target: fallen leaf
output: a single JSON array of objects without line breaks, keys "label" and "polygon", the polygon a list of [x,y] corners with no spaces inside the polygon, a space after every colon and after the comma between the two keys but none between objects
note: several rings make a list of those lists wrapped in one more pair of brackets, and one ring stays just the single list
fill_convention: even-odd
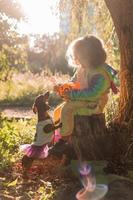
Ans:
[{"label": "fallen leaf", "polygon": [[7,187],[11,187],[16,186],[17,182],[18,182],[18,178],[13,181],[7,184]]}]

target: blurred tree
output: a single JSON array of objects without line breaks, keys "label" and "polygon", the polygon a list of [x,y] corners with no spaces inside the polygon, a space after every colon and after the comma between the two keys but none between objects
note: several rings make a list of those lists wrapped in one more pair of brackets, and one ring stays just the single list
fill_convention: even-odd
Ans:
[{"label": "blurred tree", "polygon": [[45,65],[43,52],[38,52],[34,50],[36,49],[30,48],[27,50],[28,56],[28,69],[33,73],[41,73],[41,72],[43,69]]},{"label": "blurred tree", "polygon": [[9,18],[13,18],[19,20],[23,18],[24,18],[24,17],[21,6],[20,5],[18,2],[19,1],[13,0],[0,0],[0,13],[1,15],[5,15],[9,17]]},{"label": "blurred tree", "polygon": [[[61,0],[60,3],[60,12],[64,13],[67,12],[71,12],[70,19],[70,27],[71,25],[70,31],[67,37],[68,37],[69,41],[73,40],[74,38],[88,34],[94,34],[102,38],[105,44],[105,48],[107,49],[108,57],[108,62],[113,65],[118,69],[119,69],[119,64],[120,60],[119,55],[118,40],[116,32],[113,23],[112,19],[105,3],[104,0],[71,0],[73,1],[67,0]],[[70,4],[69,9],[68,11],[67,7],[68,8],[67,4]]]},{"label": "blurred tree", "polygon": [[65,56],[67,45],[66,37],[63,35],[59,34],[55,34],[51,36],[49,35],[43,34],[45,35],[35,35],[35,41],[34,48],[29,50],[28,55],[29,66],[31,71],[34,72],[41,72],[41,70],[48,67],[53,73],[59,71],[63,72],[61,73],[66,73],[71,72],[71,69],[69,68],[65,59]]},{"label": "blurred tree", "polygon": [[[92,31],[92,26],[90,26],[91,22],[91,21],[88,15],[88,10],[87,8],[88,4],[88,0],[69,0],[60,0],[59,5],[60,12],[61,14],[59,15],[63,16],[67,15],[68,11],[70,13],[69,16],[70,19],[68,20],[69,22],[69,26],[70,26],[68,35],[67,36],[70,41],[74,39],[76,37],[85,33],[89,31]],[[61,17],[60,20],[65,19],[65,17]]]},{"label": "blurred tree", "polygon": [[1,26],[0,33],[0,79],[4,81],[5,81],[11,77],[13,70],[22,70],[23,72],[23,69],[26,65],[26,60],[27,56],[26,53],[26,49],[28,44],[28,40],[26,36],[21,36],[17,33],[16,29],[17,21],[23,19],[24,19],[24,17],[22,13],[21,8],[17,2],[18,1],[8,0],[0,0],[0,28]]},{"label": "blurred tree", "polygon": [[[94,29],[94,33],[95,33],[104,41],[105,47],[107,51],[108,58],[108,63],[109,63],[119,70],[120,61],[119,44],[118,39],[114,25],[110,14],[109,10],[108,10],[104,0],[98,1],[100,0],[96,0],[94,1],[93,2],[94,12],[93,23],[95,27]],[[93,0],[88,0],[91,1]]]},{"label": "blurred tree", "polygon": [[121,123],[125,123],[129,126],[128,127],[130,133],[133,133],[133,11],[132,13],[133,7],[133,1],[131,0],[122,0],[124,1],[118,0],[105,0],[105,1],[113,19],[117,34],[119,39],[120,49],[121,60],[120,77],[121,81],[120,88],[120,112],[119,119]]}]

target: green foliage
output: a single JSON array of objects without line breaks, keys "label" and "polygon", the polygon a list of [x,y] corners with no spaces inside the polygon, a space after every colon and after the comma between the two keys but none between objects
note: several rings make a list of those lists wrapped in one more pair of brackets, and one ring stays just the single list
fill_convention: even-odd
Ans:
[{"label": "green foliage", "polygon": [[16,30],[17,24],[17,23],[20,19],[24,19],[24,18],[20,5],[17,1],[11,0],[1,0],[0,3],[0,28],[1,26],[0,33],[0,80],[1,80],[5,81],[11,77],[14,70],[21,70],[22,72],[22,68],[25,68],[26,64],[26,58],[27,54],[26,51],[27,41],[27,37],[19,35]]},{"label": "green foliage", "polygon": [[[15,161],[16,165],[13,166],[17,166],[17,162],[18,160],[19,162],[22,157],[21,153],[19,151],[19,146],[22,144],[32,143],[35,131],[35,119],[27,120],[21,120],[17,121],[14,119],[10,120],[4,117],[0,116],[0,165],[0,169],[2,172],[2,177],[0,177],[1,183],[1,198],[8,198],[9,196],[13,198],[20,198],[17,196],[21,196],[22,198],[31,199],[50,200],[54,199],[55,190],[50,182],[46,182],[42,180],[42,176],[41,178],[38,176],[34,185],[32,181],[26,185],[27,189],[21,190],[23,186],[23,181],[21,177],[22,173],[22,171],[16,167],[12,172],[9,170],[9,166],[12,166]],[[7,170],[9,172],[6,174]],[[5,195],[8,194],[7,196]]]},{"label": "green foliage", "polygon": [[8,165],[12,162],[13,162],[18,158],[19,152],[19,146],[20,144],[31,143],[32,140],[34,135],[35,130],[35,126],[33,126],[33,124],[34,120],[26,121],[28,120],[22,120],[16,121],[15,119],[9,120],[4,117],[0,116],[0,159],[0,168],[6,167]]},{"label": "green foliage", "polygon": [[5,81],[11,77],[14,70],[24,71],[24,70],[26,66],[27,53],[26,52],[27,41],[27,37],[23,36],[23,37],[18,34],[15,30],[14,26],[10,24],[8,19],[3,19],[3,17],[0,17],[0,26],[2,27],[0,31],[0,79],[4,81]]},{"label": "green foliage", "polygon": [[105,108],[105,115],[107,124],[108,124],[115,119],[115,116],[116,118],[118,114],[118,110],[119,106],[118,108],[119,104],[119,94],[117,95],[113,95],[111,91],[109,95],[109,100]]}]

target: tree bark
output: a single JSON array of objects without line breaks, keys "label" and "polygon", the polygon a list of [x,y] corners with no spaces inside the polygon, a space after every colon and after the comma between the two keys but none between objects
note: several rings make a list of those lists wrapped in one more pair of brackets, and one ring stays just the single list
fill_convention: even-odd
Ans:
[{"label": "tree bark", "polygon": [[99,160],[104,159],[104,157],[103,148],[101,148],[102,140],[104,137],[106,133],[105,118],[104,114],[98,114],[100,115],[84,116],[75,116],[74,121],[74,128],[72,136],[72,140],[74,148],[78,158],[80,161],[91,160]]},{"label": "tree bark", "polygon": [[131,0],[105,0],[107,6],[111,14],[116,30],[119,40],[121,58],[120,75],[120,108],[119,112],[120,114],[118,117],[119,122],[123,123],[123,122],[128,124],[129,132],[130,130],[132,134],[133,132],[133,1]]}]

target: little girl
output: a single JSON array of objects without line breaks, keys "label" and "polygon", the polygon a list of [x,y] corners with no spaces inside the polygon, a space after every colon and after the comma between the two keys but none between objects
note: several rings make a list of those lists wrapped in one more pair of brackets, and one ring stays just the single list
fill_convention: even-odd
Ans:
[{"label": "little girl", "polygon": [[36,132],[34,142],[31,144],[26,144],[21,146],[21,149],[24,154],[23,158],[22,159],[22,165],[25,172],[30,168],[34,159],[38,159],[38,158],[42,159],[47,157],[49,148],[48,146],[51,142],[52,141],[52,137],[54,130],[59,128],[60,126],[61,128],[61,124],[60,124],[57,126],[55,126],[50,116],[47,111],[51,108],[50,107],[48,104],[49,92],[45,92],[47,93],[40,95],[36,98],[34,103],[33,106],[33,112],[38,115],[38,122],[36,126]]},{"label": "little girl", "polygon": [[109,89],[111,88],[114,93],[117,93],[117,89],[115,85],[114,80],[116,72],[112,67],[105,63],[106,59],[106,53],[104,49],[101,41],[95,36],[90,35],[88,36],[79,38],[73,41],[69,46],[67,52],[68,63],[73,66],[77,68],[76,72],[71,80],[72,81],[80,84],[80,89],[73,89],[69,91],[65,94],[67,101],[64,102],[55,109],[55,115],[60,109],[61,113],[60,120],[62,124],[61,132],[62,136],[68,136],[72,134],[74,123],[74,115],[89,115],[98,114],[102,113],[105,106],[107,102],[108,98]]}]

